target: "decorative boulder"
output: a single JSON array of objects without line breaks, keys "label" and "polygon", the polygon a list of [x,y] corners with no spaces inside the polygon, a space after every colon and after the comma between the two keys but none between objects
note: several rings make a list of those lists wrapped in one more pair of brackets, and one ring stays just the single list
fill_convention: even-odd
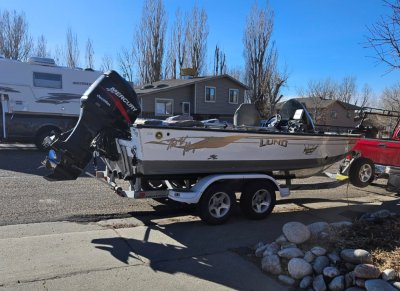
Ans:
[{"label": "decorative boulder", "polygon": [[313,281],[313,277],[309,276],[304,277],[300,282],[299,285],[300,288],[305,289],[311,286],[311,285]]},{"label": "decorative boulder", "polygon": [[303,243],[309,239],[311,235],[311,233],[308,227],[302,223],[298,222],[289,222],[284,225],[282,229],[283,232],[288,241],[292,242],[296,244],[300,244]]},{"label": "decorative boulder", "polygon": [[312,266],[307,262],[303,259],[299,258],[293,258],[289,261],[288,266],[288,271],[291,276],[292,277],[296,279],[300,279],[308,275],[312,275]]},{"label": "decorative boulder", "polygon": [[262,260],[261,265],[262,263],[262,270],[268,273],[275,274],[273,275],[278,275],[282,273],[282,268],[281,266],[279,257],[276,255],[272,255],[270,256],[265,256]]},{"label": "decorative boulder", "polygon": [[286,248],[281,250],[277,253],[279,257],[290,259],[298,257],[303,257],[304,255],[303,251],[298,248]]},{"label": "decorative boulder", "polygon": [[265,249],[264,248],[263,256],[269,255],[273,255],[277,253],[279,251],[280,247],[276,242],[271,242],[273,243],[267,244],[267,245]]},{"label": "decorative boulder", "polygon": [[368,252],[366,250],[358,249],[345,249],[341,251],[340,255],[343,260],[350,263],[355,264],[361,264],[365,263],[367,264],[372,263],[372,255]]},{"label": "decorative boulder", "polygon": [[331,267],[329,266],[324,268],[322,273],[323,273],[324,276],[329,278],[333,278],[339,275],[340,273],[340,271],[335,267]]},{"label": "decorative boulder", "polygon": [[375,266],[371,264],[360,264],[356,266],[354,270],[354,273],[357,278],[368,279],[375,279],[379,277],[381,273],[379,269]]},{"label": "decorative boulder", "polygon": [[323,269],[329,265],[329,261],[328,257],[324,256],[320,256],[316,258],[313,264],[313,268],[316,274],[322,274],[323,270]]},{"label": "decorative boulder", "polygon": [[328,286],[330,291],[340,291],[345,289],[345,280],[344,276],[337,276],[330,282]]},{"label": "decorative boulder", "polygon": [[308,225],[307,226],[309,229],[311,233],[311,238],[315,239],[319,237],[320,237],[320,233],[325,232],[325,233],[328,232],[329,228],[329,224],[326,222],[316,222]]},{"label": "decorative boulder", "polygon": [[386,281],[393,280],[395,279],[396,275],[396,271],[393,269],[386,269],[382,272],[381,276],[382,274],[382,279]]},{"label": "decorative boulder", "polygon": [[322,275],[319,275],[315,277],[313,281],[313,287],[315,291],[326,291],[327,289],[326,284]]},{"label": "decorative boulder", "polygon": [[289,276],[285,275],[279,275],[278,278],[280,281],[287,285],[292,286],[295,284],[295,280]]},{"label": "decorative boulder", "polygon": [[317,256],[321,256],[325,255],[327,251],[325,250],[327,249],[317,246],[315,247],[314,247],[310,250],[313,254]]},{"label": "decorative boulder", "polygon": [[373,279],[371,280],[366,280],[365,283],[365,289],[368,291],[398,291],[397,288],[396,288],[387,282],[383,280],[379,279]]},{"label": "decorative boulder", "polygon": [[309,263],[310,263],[315,259],[315,255],[310,251],[307,251],[304,256],[303,259],[307,261]]}]

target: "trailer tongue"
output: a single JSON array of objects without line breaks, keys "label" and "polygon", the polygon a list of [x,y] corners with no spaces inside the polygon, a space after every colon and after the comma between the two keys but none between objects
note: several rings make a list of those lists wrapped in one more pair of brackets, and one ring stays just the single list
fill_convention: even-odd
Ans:
[{"label": "trailer tongue", "polygon": [[109,150],[102,155],[114,160],[113,153],[115,153],[112,148],[115,144],[115,138],[123,138],[130,139],[130,127],[134,122],[140,113],[140,108],[136,94],[131,85],[114,71],[109,71],[97,79],[88,89],[81,98],[81,110],[80,117],[76,125],[71,131],[63,133],[52,141],[50,146],[55,150],[47,159],[45,163],[48,167],[53,169],[53,172],[44,178],[52,181],[76,179],[82,172],[91,159],[93,154],[93,141],[102,142]]}]

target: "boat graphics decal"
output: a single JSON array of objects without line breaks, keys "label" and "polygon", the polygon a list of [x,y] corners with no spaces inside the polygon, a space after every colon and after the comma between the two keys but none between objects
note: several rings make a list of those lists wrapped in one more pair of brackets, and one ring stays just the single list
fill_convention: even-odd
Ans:
[{"label": "boat graphics decal", "polygon": [[[221,148],[233,143],[254,143],[254,139],[259,145],[261,147],[272,145],[277,145],[283,147],[287,147],[288,141],[284,139],[264,138],[266,137],[254,136],[232,135],[231,136],[219,137],[212,136],[208,137],[187,137],[172,138],[156,141],[151,141],[146,143],[150,144],[154,144],[163,145],[167,147],[167,151],[173,148],[182,149],[183,151],[183,156],[187,152],[195,153],[196,150],[208,148]],[[200,139],[200,141],[192,142],[193,139]]]},{"label": "boat graphics decal", "polygon": [[19,93],[21,92],[10,87],[4,87],[0,86],[0,92],[13,93]]},{"label": "boat graphics decal", "polygon": [[313,153],[319,146],[320,145],[304,145],[304,154],[309,155]]}]

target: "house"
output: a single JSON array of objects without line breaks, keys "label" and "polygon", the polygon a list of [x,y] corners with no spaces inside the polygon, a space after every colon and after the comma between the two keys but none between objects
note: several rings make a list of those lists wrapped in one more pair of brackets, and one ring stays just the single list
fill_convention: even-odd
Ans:
[{"label": "house", "polygon": [[[354,120],[356,110],[360,110],[361,108],[355,105],[337,100],[318,98],[307,97],[309,98],[294,98],[304,105],[312,117],[314,121],[316,126],[322,129],[325,128],[343,128],[344,130],[353,128],[359,123]],[[281,108],[284,102],[277,104],[277,111]]]},{"label": "house", "polygon": [[232,122],[233,116],[240,104],[244,102],[244,97],[247,86],[227,74],[217,76],[193,77],[185,79],[179,79],[163,80],[148,84],[135,88],[137,94],[142,108],[141,118],[151,118],[164,119],[170,116],[177,115],[191,115],[195,120],[199,120],[213,118],[218,118],[225,121]]}]

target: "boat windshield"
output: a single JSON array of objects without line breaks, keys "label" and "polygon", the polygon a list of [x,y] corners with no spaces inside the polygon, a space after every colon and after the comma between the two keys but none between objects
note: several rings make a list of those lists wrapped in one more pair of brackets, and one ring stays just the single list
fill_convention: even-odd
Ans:
[{"label": "boat windshield", "polygon": [[282,107],[282,108],[279,113],[282,121],[286,121],[287,122],[292,121],[296,121],[300,123],[305,127],[304,129],[309,132],[314,130],[314,125],[312,119],[310,115],[303,104],[298,101],[294,99],[293,99],[286,101]]}]

